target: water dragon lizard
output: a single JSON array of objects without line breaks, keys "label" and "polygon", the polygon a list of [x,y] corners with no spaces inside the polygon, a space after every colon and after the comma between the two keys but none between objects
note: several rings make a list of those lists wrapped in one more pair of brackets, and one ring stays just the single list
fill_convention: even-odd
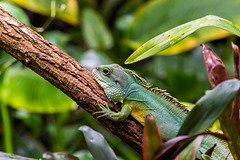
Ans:
[{"label": "water dragon lizard", "polygon": [[[110,65],[102,65],[95,68],[92,72],[96,80],[103,89],[105,93],[110,100],[115,103],[121,103],[122,108],[120,112],[114,112],[110,110],[108,106],[99,105],[102,111],[97,112],[94,114],[102,114],[98,117],[105,117],[114,121],[121,121],[125,119],[130,115],[138,121],[144,126],[144,117],[148,114],[152,114],[155,118],[157,123],[158,129],[164,141],[175,137],[185,118],[189,111],[189,110],[185,105],[181,103],[175,98],[165,91],[157,88],[152,88],[150,84],[146,80],[139,76],[132,70],[122,68],[119,64],[112,64]],[[216,138],[211,136],[205,136],[200,146],[198,156],[200,152],[204,153],[215,144],[217,144],[212,155],[212,159],[233,159],[233,158],[227,145],[227,143]]]}]

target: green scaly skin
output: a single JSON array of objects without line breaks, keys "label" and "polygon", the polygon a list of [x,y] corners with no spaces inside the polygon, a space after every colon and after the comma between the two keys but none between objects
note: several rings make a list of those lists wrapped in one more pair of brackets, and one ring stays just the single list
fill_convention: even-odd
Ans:
[{"label": "green scaly skin", "polygon": [[[102,114],[97,118],[105,117],[114,121],[121,121],[125,119],[130,115],[133,117],[143,125],[144,125],[144,119],[146,115],[150,114],[154,116],[158,125],[158,129],[163,139],[166,140],[176,137],[177,134],[186,116],[189,111],[186,106],[182,104],[176,99],[172,97],[167,93],[163,90],[151,87],[144,79],[140,77],[133,71],[123,68],[117,64],[113,64],[109,65],[102,65],[95,68],[92,72],[96,80],[103,89],[105,93],[110,100],[115,103],[121,103],[122,110],[116,113],[112,111],[106,106],[99,104],[99,107],[103,110],[93,114]],[[220,140],[214,137],[210,136],[206,136],[203,140],[199,150],[204,153],[216,143],[217,145],[212,155],[213,159],[233,159],[233,158],[227,145],[226,142]]]}]

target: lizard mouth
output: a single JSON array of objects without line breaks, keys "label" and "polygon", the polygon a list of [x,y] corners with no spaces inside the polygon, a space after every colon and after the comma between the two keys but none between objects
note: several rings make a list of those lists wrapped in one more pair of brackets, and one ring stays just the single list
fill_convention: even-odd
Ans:
[{"label": "lizard mouth", "polygon": [[102,76],[99,76],[99,74],[97,70],[98,69],[93,69],[92,72],[93,75],[96,80],[102,82],[106,83],[106,81],[105,80],[100,77]]}]

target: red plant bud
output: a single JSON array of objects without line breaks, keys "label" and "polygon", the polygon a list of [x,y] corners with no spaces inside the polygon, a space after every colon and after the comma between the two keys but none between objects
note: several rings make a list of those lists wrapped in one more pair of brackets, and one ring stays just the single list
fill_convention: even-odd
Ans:
[{"label": "red plant bud", "polygon": [[227,72],[225,67],[223,63],[219,57],[214,53],[212,49],[203,44],[200,45],[203,47],[202,53],[203,52],[204,59],[208,75],[210,83],[212,87],[213,88],[217,86],[217,85],[223,81],[227,80],[228,78]]}]

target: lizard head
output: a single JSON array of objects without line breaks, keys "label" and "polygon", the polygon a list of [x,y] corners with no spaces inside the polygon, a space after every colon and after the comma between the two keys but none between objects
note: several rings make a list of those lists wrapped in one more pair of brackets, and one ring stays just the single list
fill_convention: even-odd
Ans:
[{"label": "lizard head", "polygon": [[124,68],[117,64],[113,64],[109,65],[101,65],[95,68],[92,72],[96,80],[99,84],[104,90],[105,93],[110,100],[115,103],[123,102],[123,101],[125,97],[125,91],[124,91],[128,85],[129,81],[128,80],[129,76],[125,70]]}]

